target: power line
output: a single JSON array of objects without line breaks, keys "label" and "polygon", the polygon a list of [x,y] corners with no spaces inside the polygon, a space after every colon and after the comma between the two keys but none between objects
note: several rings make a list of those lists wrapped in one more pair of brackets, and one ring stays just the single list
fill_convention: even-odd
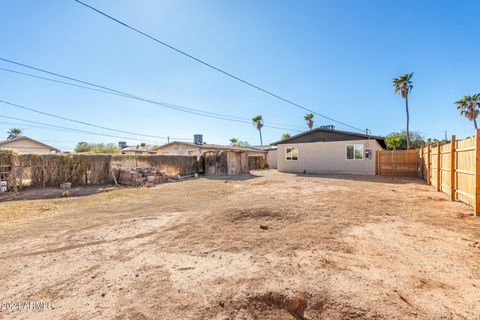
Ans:
[{"label": "power line", "polygon": [[261,87],[239,77],[192,55],[173,46],[130,25],[122,21],[111,16],[106,13],[87,4],[79,0],[73,0],[76,2],[104,16],[113,21],[122,25],[127,28],[156,42],[174,51],[210,68],[227,76],[243,83],[251,87],[276,98],[296,107],[297,107],[329,120],[350,128],[364,132],[365,132],[365,129],[361,129],[319,113],[311,109],[301,105],[281,96]]},{"label": "power line", "polygon": [[[158,141],[146,140],[142,139],[138,139],[130,137],[119,136],[115,135],[105,134],[97,132],[88,131],[77,129],[66,127],[59,126],[51,124],[39,122],[10,117],[4,116],[0,116],[0,117],[4,118],[8,118],[16,120],[45,126],[51,127],[55,129],[65,130],[93,135],[103,136],[108,137],[135,141],[146,142],[154,143],[154,144],[158,143]],[[31,126],[20,123],[4,122],[0,122],[0,123],[4,124],[15,125],[19,125],[29,127],[34,127],[36,126]],[[44,129],[50,129],[52,128],[42,128]],[[41,128],[43,127],[35,127],[37,128]]]},{"label": "power line", "polygon": [[[106,130],[122,133],[133,134],[131,135],[140,136],[154,138],[164,139],[168,139],[168,137],[157,136],[151,135],[142,134],[128,131],[114,129],[94,124],[87,122],[68,118],[45,112],[39,110],[24,106],[16,104],[6,101],[0,99],[0,103],[6,104],[14,107],[19,108],[40,114],[49,116],[64,120],[81,124]],[[181,140],[185,139],[176,138],[174,139]]]},{"label": "power line", "polygon": [[[9,69],[5,68],[0,68],[0,70],[8,72],[44,80],[62,84],[85,89],[104,93],[118,96],[136,99],[151,103],[152,103],[176,110],[202,115],[202,114],[194,112],[190,112],[190,110],[197,111],[197,110],[172,104],[160,102],[155,101],[130,94],[113,89],[69,77],[54,73],[41,69],[14,62],[6,59],[0,58],[2,60],[20,65],[25,67],[34,69],[43,72],[49,73],[59,77],[70,79],[75,81],[83,83],[87,83],[93,87],[86,86],[68,82],[40,76],[32,74]],[[215,118],[220,119],[233,121],[235,120],[220,118],[224,115],[209,112],[205,111],[198,110],[198,112],[203,112],[211,115],[215,115]],[[104,88],[107,90],[98,89],[94,87]],[[247,120],[238,119],[245,123]]]},{"label": "power line", "polygon": [[[0,70],[7,72],[16,74],[35,78],[48,81],[62,84],[77,87],[86,89],[105,93],[110,94],[114,94],[120,96],[125,96],[122,94],[116,93],[113,91],[102,90],[91,87],[76,84],[68,82],[50,78],[44,77],[29,73],[21,72],[19,71],[6,68],[0,68]],[[4,61],[17,64],[18,63],[1,58],[0,59],[0,60],[4,60]],[[18,64],[26,67],[28,66],[21,64]],[[36,68],[32,67],[30,68],[34,69]],[[81,81],[79,80],[75,80],[79,82]]]},{"label": "power line", "polygon": [[[13,117],[2,115],[0,115],[0,118],[2,118],[20,121],[40,125],[51,127],[59,129],[71,131],[88,134],[109,137],[123,139],[137,141],[154,143],[158,143],[158,141],[144,140],[137,139],[130,137],[120,136],[107,134],[96,132],[72,128],[60,126],[47,123],[40,122],[22,119],[20,118]],[[9,124],[13,124],[15,123],[2,122],[0,123]]]},{"label": "power line", "polygon": [[[155,101],[155,100],[143,97],[94,83],[69,76],[64,75],[54,72],[22,63],[0,57],[0,60],[13,64],[66,79],[80,83],[85,84],[83,85],[40,76],[15,70],[4,68],[0,68],[0,70],[21,75],[71,86],[99,92],[138,100],[159,106],[206,117],[223,120],[242,123],[251,124],[251,120],[241,117],[205,111],[200,109],[182,106],[181,105]],[[280,127],[281,124],[266,122],[264,126],[270,128],[300,132],[305,131],[300,129]]]}]

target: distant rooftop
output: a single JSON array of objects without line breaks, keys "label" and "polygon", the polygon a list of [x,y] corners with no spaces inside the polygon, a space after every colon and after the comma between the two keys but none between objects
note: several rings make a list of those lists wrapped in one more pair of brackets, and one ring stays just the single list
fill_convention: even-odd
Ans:
[{"label": "distant rooftop", "polygon": [[157,153],[154,150],[140,147],[139,148],[133,147],[129,146],[131,147],[128,147],[121,149],[122,152],[127,151],[146,152],[149,153]]},{"label": "distant rooftop", "polygon": [[176,144],[186,145],[201,148],[214,149],[223,150],[240,151],[261,152],[266,152],[266,150],[261,149],[254,147],[239,147],[222,145],[212,144],[196,144],[188,142],[178,141],[174,141],[172,142],[171,142],[156,148],[153,150],[158,150],[171,145]]},{"label": "distant rooftop", "polygon": [[[52,150],[56,152],[61,152],[60,150],[56,148],[41,142],[25,136],[21,136],[10,139],[4,140],[5,141],[0,141],[0,147],[3,145],[8,144],[8,143],[20,140],[28,140],[41,145]],[[16,147],[10,147],[13,149]]]}]

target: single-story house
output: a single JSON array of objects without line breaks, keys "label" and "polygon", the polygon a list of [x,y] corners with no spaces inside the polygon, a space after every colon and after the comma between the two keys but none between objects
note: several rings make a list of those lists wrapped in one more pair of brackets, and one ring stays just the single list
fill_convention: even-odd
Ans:
[{"label": "single-story house", "polygon": [[180,155],[195,156],[199,156],[207,152],[218,151],[224,151],[245,152],[248,157],[262,157],[266,159],[267,151],[254,148],[239,147],[210,144],[198,144],[187,142],[174,141],[153,149],[157,154],[164,155]]},{"label": "single-story house", "polygon": [[20,136],[15,138],[14,138],[3,141],[0,142],[0,150],[10,150],[15,152],[19,154],[43,154],[60,153],[60,150],[51,146],[25,136]]},{"label": "single-story house", "polygon": [[386,148],[385,141],[383,137],[369,135],[365,134],[342,131],[332,129],[316,128],[281,141],[276,142],[271,145],[277,145],[277,168],[280,172],[303,173],[349,174],[375,175],[376,151]]},{"label": "single-story house", "polygon": [[138,147],[140,148],[132,147],[128,147],[121,149],[121,154],[126,155],[149,155],[156,154],[156,151],[145,148]]}]

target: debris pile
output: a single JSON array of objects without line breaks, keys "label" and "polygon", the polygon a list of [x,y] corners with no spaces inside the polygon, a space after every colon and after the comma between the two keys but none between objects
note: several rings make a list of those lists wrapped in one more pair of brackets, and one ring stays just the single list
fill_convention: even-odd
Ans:
[{"label": "debris pile", "polygon": [[71,187],[72,183],[70,182],[63,182],[65,183],[61,183],[60,186],[61,189],[71,189]]},{"label": "debris pile", "polygon": [[154,168],[137,168],[133,169],[129,168],[119,168],[119,179],[118,183],[122,185],[152,187],[156,184],[167,181],[167,178],[164,172],[161,172]]}]

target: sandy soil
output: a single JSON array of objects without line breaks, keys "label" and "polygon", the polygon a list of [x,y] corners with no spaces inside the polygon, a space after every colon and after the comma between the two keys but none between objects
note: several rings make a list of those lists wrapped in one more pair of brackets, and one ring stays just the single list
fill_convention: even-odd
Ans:
[{"label": "sandy soil", "polygon": [[0,203],[0,275],[2,279],[0,301],[50,301],[54,307],[50,310],[1,310],[0,319],[383,319],[480,319],[480,219],[471,217],[472,209],[463,204],[448,201],[448,197],[414,179],[393,179],[382,177],[300,176],[267,171],[258,171],[240,178],[218,179],[205,178],[161,185],[150,189],[121,189],[79,197],[42,200],[20,200]]}]

